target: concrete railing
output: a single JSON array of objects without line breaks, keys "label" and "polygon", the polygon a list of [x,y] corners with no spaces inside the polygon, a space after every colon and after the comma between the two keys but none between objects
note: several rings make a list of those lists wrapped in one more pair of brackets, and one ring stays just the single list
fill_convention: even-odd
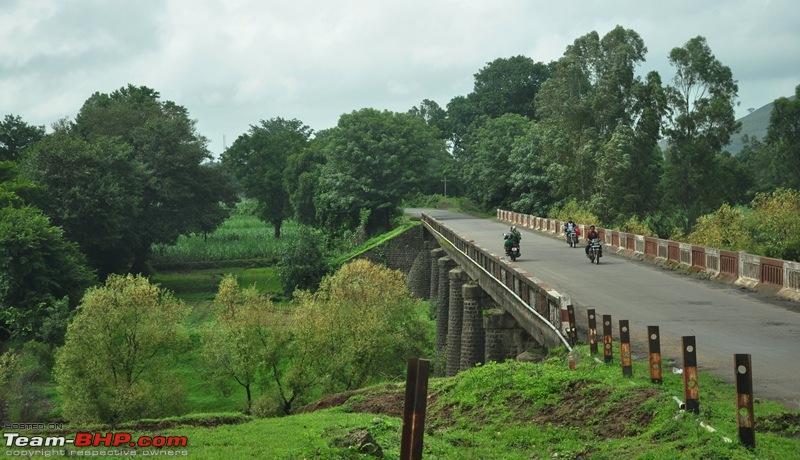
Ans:
[{"label": "concrete railing", "polygon": [[[752,288],[761,287],[776,289],[781,297],[800,301],[800,263],[770,258],[749,254],[742,251],[737,252],[700,246],[601,228],[597,228],[605,245],[617,252],[636,253],[656,261],[668,261],[707,272],[714,278],[733,280],[737,284]],[[561,233],[561,221],[539,217],[498,209],[496,218],[527,228],[557,235]],[[582,230],[584,236],[586,224],[579,224]]]},{"label": "concrete railing", "polygon": [[[482,289],[507,311],[541,344],[548,347],[564,345],[570,350],[572,349],[564,332],[565,325],[563,312],[569,302],[568,298],[553,290],[526,272],[503,260],[498,256],[456,233],[424,212],[421,217],[423,224],[436,238],[445,250],[473,280],[477,280]],[[515,225],[532,228],[535,221],[526,219],[523,224],[523,215],[517,215]]]}]

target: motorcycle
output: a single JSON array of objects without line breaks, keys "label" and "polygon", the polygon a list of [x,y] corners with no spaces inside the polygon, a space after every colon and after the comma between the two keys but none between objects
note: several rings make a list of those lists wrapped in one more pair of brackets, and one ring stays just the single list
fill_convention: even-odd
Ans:
[{"label": "motorcycle", "polygon": [[[509,245],[505,245],[505,254],[513,261],[520,257],[521,253],[520,250],[520,246],[518,242],[514,242]],[[512,235],[505,233],[503,234],[504,240],[508,240]]]},{"label": "motorcycle", "polygon": [[590,260],[590,263],[595,263],[599,264],[600,259],[602,256],[602,249],[599,238],[594,238],[590,240],[589,247],[588,256]]},{"label": "motorcycle", "polygon": [[572,248],[577,247],[578,243],[578,241],[577,232],[573,229],[571,230],[567,230],[566,233],[566,237],[568,245]]}]

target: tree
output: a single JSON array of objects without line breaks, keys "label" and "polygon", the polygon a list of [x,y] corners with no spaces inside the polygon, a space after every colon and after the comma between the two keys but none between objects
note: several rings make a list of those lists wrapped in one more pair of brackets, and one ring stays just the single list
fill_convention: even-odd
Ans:
[{"label": "tree", "polygon": [[751,220],[755,242],[759,249],[759,253],[766,256],[788,260],[800,261],[800,232],[796,231],[800,226],[800,190],[778,188],[771,193],[760,193],[755,197],[750,206],[752,210]]},{"label": "tree", "polygon": [[16,161],[20,156],[24,149],[31,146],[45,136],[45,127],[28,125],[19,115],[7,114],[0,123],[0,161]]},{"label": "tree", "polygon": [[214,301],[214,309],[216,317],[202,332],[203,354],[212,381],[222,388],[224,393],[228,393],[228,384],[233,380],[244,389],[246,394],[246,413],[250,413],[253,400],[253,391],[256,386],[264,387],[271,383],[275,383],[282,398],[282,405],[287,412],[291,410],[291,404],[301,394],[284,387],[285,382],[282,368],[286,365],[286,349],[290,346],[288,333],[283,316],[269,300],[262,297],[254,288],[240,289],[235,277],[228,275],[221,281],[218,293]]},{"label": "tree", "polygon": [[536,112],[534,103],[535,97],[541,86],[549,77],[552,70],[552,65],[536,62],[525,56],[519,55],[508,58],[499,58],[489,63],[474,75],[475,79],[473,93],[478,106],[482,114],[493,118],[497,118],[510,113],[521,115],[530,119],[534,118]]},{"label": "tree", "polygon": [[323,150],[326,145],[329,129],[315,133],[314,138],[310,140],[304,149],[291,155],[287,159],[287,163],[285,171],[285,180],[286,190],[293,213],[294,220],[300,224],[313,226],[317,224],[314,200],[320,180],[322,165],[326,162]]},{"label": "tree", "polygon": [[61,229],[52,225],[50,221],[39,209],[26,205],[17,207],[10,205],[0,208],[0,325],[3,329],[2,337],[20,340],[36,338],[51,345],[60,344],[63,334],[63,329],[71,311],[78,302],[84,290],[94,282],[94,275],[86,266],[86,261],[76,244],[65,239]]},{"label": "tree", "polygon": [[42,186],[45,194],[42,206],[43,210],[51,219],[53,224],[63,228],[65,235],[69,240],[77,242],[80,249],[87,257],[90,266],[98,271],[99,277],[104,278],[110,273],[126,271],[130,266],[133,255],[131,248],[136,238],[134,230],[140,215],[142,195],[142,186],[139,181],[144,173],[141,164],[131,160],[132,150],[130,146],[115,138],[97,137],[90,143],[77,136],[62,132],[57,132],[46,137],[28,150],[21,162],[25,175]]},{"label": "tree", "polygon": [[287,159],[292,155],[302,151],[313,131],[298,120],[288,120],[278,117],[266,121],[262,119],[259,126],[251,125],[250,130],[237,138],[231,146],[222,156],[223,163],[227,164],[237,178],[246,196],[256,199],[258,203],[258,215],[262,220],[272,223],[276,238],[280,238],[282,221],[292,215],[285,183],[288,179],[286,175]]},{"label": "tree", "polygon": [[390,220],[400,213],[399,206],[405,196],[426,189],[428,185],[441,179],[441,168],[446,156],[444,142],[437,137],[438,130],[429,126],[420,118],[406,113],[382,112],[372,109],[363,109],[340,117],[337,127],[332,130],[324,151],[327,161],[323,166],[318,191],[314,202],[319,218],[327,228],[338,230],[355,229],[359,224],[362,211],[368,212],[366,230],[370,235],[391,229]]},{"label": "tree", "polygon": [[68,420],[78,423],[106,423],[115,424],[133,419],[161,417],[183,413],[186,409],[186,395],[181,385],[169,372],[176,354],[186,346],[189,337],[183,326],[189,311],[184,303],[174,298],[171,293],[149,283],[147,279],[137,275],[111,275],[103,286],[92,288],[85,294],[74,318],[68,327],[64,346],[57,351],[54,373],[62,401],[62,412]]},{"label": "tree", "polygon": [[[635,73],[636,68],[643,60],[647,50],[640,36],[634,31],[618,26],[601,38],[595,31],[575,40],[556,64],[552,74],[543,84],[537,95],[537,115],[543,127],[541,131],[542,151],[548,163],[548,175],[553,185],[553,198],[562,203],[574,198],[588,202],[597,194],[603,195],[602,184],[612,179],[600,177],[597,170],[600,159],[600,153],[616,134],[618,138],[621,127],[635,131],[633,137],[637,144],[654,144],[659,139],[653,123],[661,114],[663,107],[652,103],[658,101],[654,86],[659,82],[651,72],[646,83]],[[605,172],[615,171],[621,173],[625,168],[607,165]],[[629,163],[628,173],[635,173],[634,163]],[[614,142],[617,148],[621,145],[616,138]],[[653,149],[643,145],[648,153]],[[638,191],[630,190],[632,196]]]},{"label": "tree", "polygon": [[551,185],[548,180],[547,173],[547,165],[542,152],[540,126],[535,123],[531,123],[526,133],[514,143],[509,154],[509,164],[512,165],[510,177],[511,190],[510,194],[511,208],[519,212],[544,216],[548,214],[553,202],[551,191]]},{"label": "tree", "polygon": [[296,289],[308,290],[316,290],[321,280],[328,272],[327,260],[323,251],[324,239],[321,233],[312,228],[301,228],[297,238],[290,242],[278,266],[278,276],[285,295],[289,298]]},{"label": "tree", "polygon": [[718,61],[712,53],[704,37],[698,36],[688,41],[683,47],[675,48],[670,52],[669,61],[675,68],[674,85],[667,88],[668,102],[671,112],[666,130],[667,144],[664,183],[672,201],[687,215],[689,226],[699,216],[713,209],[722,203],[715,189],[728,178],[721,176],[718,171],[719,161],[717,155],[741,125],[735,121],[733,106],[738,93],[738,86],[729,68]]},{"label": "tree", "polygon": [[[109,94],[95,93],[86,101],[76,117],[74,125],[70,129],[92,144],[99,137],[118,137],[132,148],[132,159],[144,166],[139,181],[142,187],[139,218],[131,229],[135,235],[131,248],[134,254],[131,270],[136,273],[143,272],[153,243],[173,244],[180,235],[195,231],[205,231],[210,227],[208,216],[211,209],[232,204],[236,198],[227,180],[216,176],[225,174],[223,169],[204,167],[203,162],[211,158],[207,145],[208,140],[196,132],[196,121],[189,118],[187,110],[171,101],[162,101],[158,92],[148,87],[128,85]],[[215,213],[218,221],[227,214]],[[210,189],[208,183],[215,184],[218,188]]]},{"label": "tree", "polygon": [[332,276],[325,278],[317,292],[299,291],[296,297],[298,304],[293,328],[299,349],[316,358],[312,364],[315,375],[319,376],[325,393],[350,390],[390,377],[403,375],[407,359],[431,354],[431,331],[418,317],[418,309],[426,309],[419,301],[412,298],[406,286],[401,272],[378,266],[365,260],[356,260],[344,266]]},{"label": "tree", "polygon": [[770,116],[770,122],[765,140],[767,147],[772,154],[772,160],[768,166],[776,180],[775,186],[785,188],[800,190],[800,84],[795,89],[795,95],[793,99],[785,98],[776,99],[773,104],[773,109]]},{"label": "tree", "polygon": [[493,207],[508,207],[513,199],[511,195],[512,183],[512,176],[520,165],[509,162],[509,155],[518,139],[527,133],[531,123],[529,119],[519,115],[509,113],[499,118],[487,120],[482,126],[476,129],[464,149],[463,162],[461,170],[463,183],[467,184],[466,194],[485,209]]}]

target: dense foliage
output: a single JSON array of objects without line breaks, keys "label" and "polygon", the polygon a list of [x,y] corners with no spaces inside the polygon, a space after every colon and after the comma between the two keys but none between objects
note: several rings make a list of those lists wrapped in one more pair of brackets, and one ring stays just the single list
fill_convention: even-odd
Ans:
[{"label": "dense foliage", "polygon": [[141,276],[128,276],[111,275],[103,286],[92,288],[85,294],[74,318],[68,327],[64,346],[58,350],[54,371],[62,401],[62,413],[68,420],[76,422],[98,422],[115,424],[123,421],[151,417],[161,417],[183,413],[186,409],[185,393],[182,386],[169,372],[176,353],[186,346],[188,337],[184,328],[188,310],[185,304]]}]

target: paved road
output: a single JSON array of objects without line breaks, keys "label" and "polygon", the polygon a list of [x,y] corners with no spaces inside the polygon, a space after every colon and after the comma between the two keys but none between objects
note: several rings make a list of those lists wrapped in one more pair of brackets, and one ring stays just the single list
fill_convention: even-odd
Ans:
[{"label": "paved road", "polygon": [[[590,265],[582,247],[570,248],[565,241],[530,230],[520,229],[522,233],[521,257],[517,262],[518,266],[571,298],[575,307],[580,337],[585,341],[587,324],[586,308],[595,308],[598,315],[611,314],[614,325],[614,338],[618,339],[620,318],[630,320],[633,358],[647,360],[647,325],[660,326],[664,372],[671,372],[673,366],[666,364],[669,359],[681,366],[681,336],[696,336],[698,370],[713,372],[732,384],[734,377],[733,354],[748,353],[752,356],[754,397],[780,401],[791,409],[800,409],[800,305],[744,291],[723,283],[701,280],[649,264],[605,252],[600,265]],[[503,254],[502,234],[510,225],[498,221],[433,209],[407,209],[407,213],[418,215],[425,212],[461,235],[498,254]],[[699,383],[702,401],[702,379]]]}]

